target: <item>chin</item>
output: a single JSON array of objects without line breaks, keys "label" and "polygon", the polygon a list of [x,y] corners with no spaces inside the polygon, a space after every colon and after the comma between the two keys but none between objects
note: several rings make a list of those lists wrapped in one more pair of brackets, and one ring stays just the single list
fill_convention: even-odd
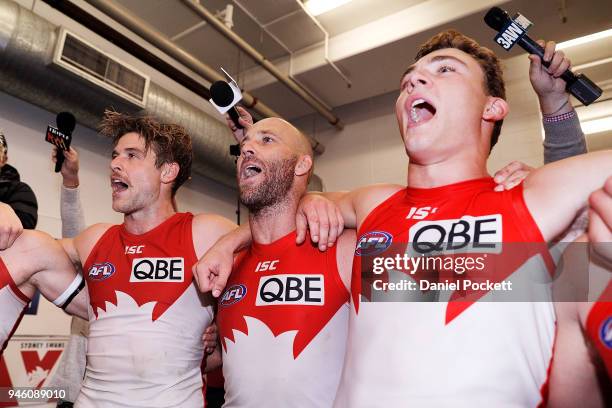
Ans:
[{"label": "chin", "polygon": [[114,200],[112,204],[112,209],[116,212],[124,214],[127,214],[131,210],[128,205],[125,204],[118,200]]}]

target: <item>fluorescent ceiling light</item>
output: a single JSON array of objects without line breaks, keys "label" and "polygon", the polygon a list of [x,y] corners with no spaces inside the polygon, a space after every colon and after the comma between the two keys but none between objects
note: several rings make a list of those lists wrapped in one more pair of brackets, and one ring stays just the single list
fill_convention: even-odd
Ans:
[{"label": "fluorescent ceiling light", "polygon": [[331,10],[350,2],[351,0],[308,0],[304,5],[309,12],[314,16],[317,16]]},{"label": "fluorescent ceiling light", "polygon": [[580,45],[597,40],[605,38],[612,36],[612,28],[607,30],[581,37],[570,40],[557,44],[556,49],[559,50],[571,47]]},{"label": "fluorescent ceiling light", "polygon": [[586,121],[581,124],[582,129],[585,134],[592,134],[612,130],[612,116]]}]

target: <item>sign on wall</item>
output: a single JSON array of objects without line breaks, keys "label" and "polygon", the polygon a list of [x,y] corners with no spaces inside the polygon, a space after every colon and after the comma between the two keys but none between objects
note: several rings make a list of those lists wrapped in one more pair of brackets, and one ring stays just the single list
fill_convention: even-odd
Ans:
[{"label": "sign on wall", "polygon": [[68,341],[68,336],[22,336],[16,335],[8,342],[7,347],[0,359],[0,407],[26,406],[31,407],[43,406],[49,399],[43,399],[40,395],[36,402],[8,402],[9,393],[13,394],[15,389],[34,391],[46,387],[57,368],[58,363]]}]

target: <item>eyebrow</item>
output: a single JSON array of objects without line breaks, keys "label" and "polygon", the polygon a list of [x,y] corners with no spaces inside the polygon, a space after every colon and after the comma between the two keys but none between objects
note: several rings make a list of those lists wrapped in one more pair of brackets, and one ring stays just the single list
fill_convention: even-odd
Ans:
[{"label": "eyebrow", "polygon": [[[129,147],[124,149],[125,152],[129,152],[144,153],[144,151],[138,148],[133,147]],[[113,148],[112,154],[119,154],[119,153],[116,148],[114,150]]]},{"label": "eyebrow", "polygon": [[[449,59],[459,63],[466,67],[467,67],[466,63],[459,59],[459,58],[449,55],[438,55],[433,57],[429,60],[427,64],[428,64],[445,60],[449,60]],[[417,64],[412,64],[412,65],[408,67],[402,76],[402,83],[405,77],[405,76],[412,72],[415,68]]]},{"label": "eyebrow", "polygon": [[[262,134],[269,136],[276,137],[276,135],[277,134],[273,133],[272,129],[268,128],[264,128],[257,130],[257,132],[255,133]],[[241,141],[240,144],[241,145],[250,138],[248,134],[245,134],[245,135]]]}]

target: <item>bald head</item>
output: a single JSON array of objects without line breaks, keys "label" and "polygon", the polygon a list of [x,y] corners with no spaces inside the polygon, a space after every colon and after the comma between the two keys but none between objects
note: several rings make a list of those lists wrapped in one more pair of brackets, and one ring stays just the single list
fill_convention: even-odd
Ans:
[{"label": "bald head", "polygon": [[268,129],[271,131],[284,141],[296,155],[307,155],[313,158],[313,152],[311,144],[305,135],[290,123],[283,119],[279,118],[266,118],[251,126],[253,129],[262,130]]}]

